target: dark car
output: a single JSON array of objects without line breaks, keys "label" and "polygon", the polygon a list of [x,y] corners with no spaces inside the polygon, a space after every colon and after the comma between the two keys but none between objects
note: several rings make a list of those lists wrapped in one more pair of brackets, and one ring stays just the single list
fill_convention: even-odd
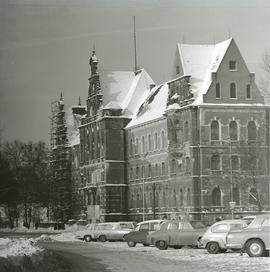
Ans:
[{"label": "dark car", "polygon": [[137,243],[141,243],[145,246],[149,245],[147,242],[147,236],[154,231],[159,230],[160,228],[161,223],[165,221],[163,220],[147,220],[149,221],[145,221],[138,223],[138,224],[134,230],[129,233],[124,235],[124,239],[127,243],[129,247],[135,247]]},{"label": "dark car", "polygon": [[148,234],[147,243],[154,245],[161,250],[166,250],[169,246],[175,248],[180,248],[183,246],[198,246],[201,238],[206,231],[205,227],[202,222],[198,221],[187,221],[171,220],[163,223],[161,226],[160,230],[156,231],[149,235]]}]

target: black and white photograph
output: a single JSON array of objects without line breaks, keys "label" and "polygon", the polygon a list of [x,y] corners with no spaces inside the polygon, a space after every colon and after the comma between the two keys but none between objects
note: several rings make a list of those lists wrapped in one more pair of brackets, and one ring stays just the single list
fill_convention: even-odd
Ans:
[{"label": "black and white photograph", "polygon": [[270,0],[0,0],[0,272],[256,272],[270,272]]}]

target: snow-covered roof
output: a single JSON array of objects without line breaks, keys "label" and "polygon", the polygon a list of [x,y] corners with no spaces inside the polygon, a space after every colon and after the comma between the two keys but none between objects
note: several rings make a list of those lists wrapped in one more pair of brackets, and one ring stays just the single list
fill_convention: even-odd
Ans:
[{"label": "snow-covered roof", "polygon": [[129,71],[100,71],[100,80],[103,97],[103,104],[106,108],[117,105],[118,108],[123,110],[123,115],[130,118],[137,112],[135,112],[138,107],[138,103],[140,103],[141,99],[145,92],[149,93],[150,89],[150,86],[154,84],[153,80],[151,78],[146,71],[143,69],[136,73]]},{"label": "snow-covered roof", "polygon": [[126,127],[127,128],[128,128],[139,125],[143,123],[163,117],[164,114],[166,109],[168,96],[168,84],[167,83],[160,85],[153,88],[152,89],[149,93],[145,92],[140,101],[142,101],[137,109],[136,113],[133,117],[131,121]]},{"label": "snow-covered roof", "polygon": [[232,38],[216,44],[205,44],[201,45],[195,44],[178,44],[178,49],[183,69],[184,75],[191,75],[190,81],[191,85],[191,89],[195,99],[194,104],[200,104],[202,101],[202,95],[206,93],[210,85],[211,81],[211,73],[217,71],[222,60],[227,50],[233,39]]}]

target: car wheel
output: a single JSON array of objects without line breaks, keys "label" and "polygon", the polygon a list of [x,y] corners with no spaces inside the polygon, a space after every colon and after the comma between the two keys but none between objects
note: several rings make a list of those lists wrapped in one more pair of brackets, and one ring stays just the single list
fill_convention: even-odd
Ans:
[{"label": "car wheel", "polygon": [[90,235],[85,235],[84,237],[84,241],[89,242],[93,241],[92,240],[92,239]]},{"label": "car wheel", "polygon": [[127,243],[129,247],[135,247],[136,246],[136,242],[130,241],[127,242]]},{"label": "car wheel", "polygon": [[166,250],[168,247],[167,242],[163,240],[159,241],[156,242],[156,247],[161,250]]},{"label": "car wheel", "polygon": [[265,246],[263,242],[261,240],[257,239],[251,239],[251,240],[247,242],[245,247],[247,254],[251,257],[260,257],[264,256],[266,251],[265,250]]},{"label": "car wheel", "polygon": [[206,248],[208,252],[208,253],[212,254],[216,254],[220,252],[220,248],[218,243],[216,242],[209,242],[206,247]]},{"label": "car wheel", "polygon": [[107,240],[106,236],[105,235],[101,235],[100,237],[99,235],[99,241],[102,242],[106,242]]}]

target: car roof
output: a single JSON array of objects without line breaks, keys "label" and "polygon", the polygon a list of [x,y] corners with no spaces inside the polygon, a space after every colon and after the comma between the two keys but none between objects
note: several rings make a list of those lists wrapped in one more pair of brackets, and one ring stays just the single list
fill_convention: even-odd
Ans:
[{"label": "car roof", "polygon": [[162,222],[165,220],[157,219],[151,219],[153,220],[148,220],[140,222],[137,224],[140,225],[146,223],[150,223],[159,222],[157,223]]},{"label": "car roof", "polygon": [[228,223],[226,224],[235,223],[246,223],[246,221],[242,219],[228,219],[224,220],[218,221],[213,224],[214,225],[222,223]]}]

